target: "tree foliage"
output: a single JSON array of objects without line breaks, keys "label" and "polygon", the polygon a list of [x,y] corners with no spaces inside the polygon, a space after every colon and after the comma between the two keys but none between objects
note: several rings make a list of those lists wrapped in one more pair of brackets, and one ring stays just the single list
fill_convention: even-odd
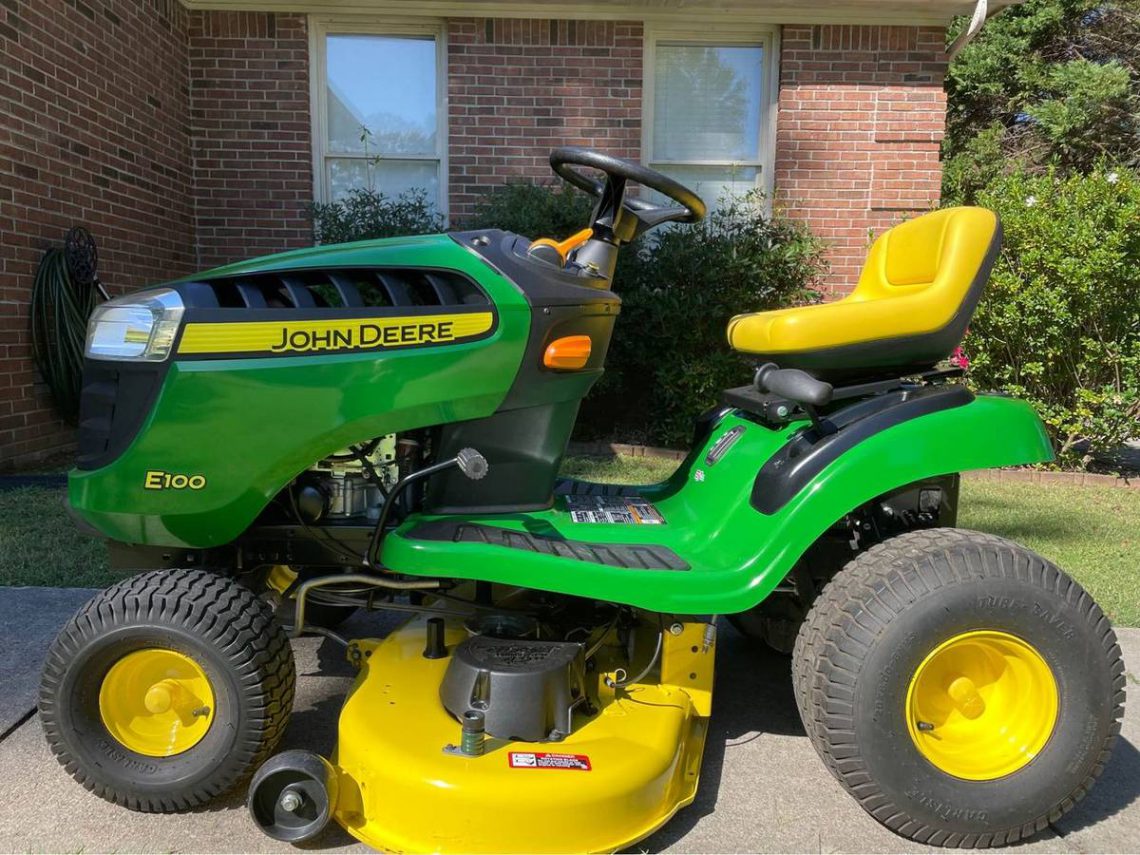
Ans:
[{"label": "tree foliage", "polygon": [[1020,170],[1041,171],[1049,167],[1085,173],[1104,160],[1121,165],[1140,164],[1140,4],[1135,0],[1030,0],[996,15],[952,63],[947,75],[948,110],[944,196],[951,201],[972,201],[976,193],[999,175]]}]

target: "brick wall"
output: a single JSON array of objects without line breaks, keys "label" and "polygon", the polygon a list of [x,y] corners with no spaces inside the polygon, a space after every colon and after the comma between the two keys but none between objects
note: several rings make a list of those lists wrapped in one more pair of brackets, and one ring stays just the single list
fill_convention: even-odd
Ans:
[{"label": "brick wall", "polygon": [[101,279],[117,293],[153,282],[157,275],[183,275],[193,268],[186,44],[187,14],[178,0],[38,0],[34,3],[0,2],[0,267],[0,469],[71,448],[73,434],[56,417],[31,361],[27,309],[35,270],[45,247],[61,244],[68,228],[79,223],[88,227],[99,243]]},{"label": "brick wall", "polygon": [[520,178],[551,180],[548,152],[558,144],[594,146],[621,157],[637,159],[641,148],[642,28],[641,22],[487,19],[455,19],[448,21],[449,171],[451,216],[457,220],[470,213],[480,189]]},{"label": "brick wall", "polygon": [[304,206],[313,199],[309,95],[307,19],[304,15],[233,12],[192,12],[189,24],[190,121],[193,135],[193,175],[198,267],[205,267],[312,243],[311,227],[304,214]]},{"label": "brick wall", "polygon": [[877,233],[914,213],[937,204],[940,188],[939,146],[944,126],[945,30],[937,27],[823,26],[789,25],[782,29],[781,82],[777,123],[776,170],[777,201],[789,213],[806,221],[815,233],[830,243],[831,287],[838,292],[850,290],[857,278],[872,232]]},{"label": "brick wall", "polygon": [[[186,11],[178,0],[0,0],[0,284],[0,468],[71,447],[72,433],[56,420],[29,357],[26,313],[32,279],[43,247],[60,242],[71,224],[87,224],[100,243],[102,278],[117,292],[211,265],[310,243],[312,234],[303,209],[312,198],[308,42],[304,14]],[[936,27],[788,26],[783,27],[775,174],[778,203],[829,242],[833,289],[843,292],[855,281],[870,235],[937,201],[940,179],[938,152],[944,122],[944,30]],[[448,22],[450,209],[460,223],[484,188],[518,178],[550,180],[547,152],[558,143],[594,146],[631,159],[640,158],[643,27],[637,22],[548,20],[454,19]]]}]

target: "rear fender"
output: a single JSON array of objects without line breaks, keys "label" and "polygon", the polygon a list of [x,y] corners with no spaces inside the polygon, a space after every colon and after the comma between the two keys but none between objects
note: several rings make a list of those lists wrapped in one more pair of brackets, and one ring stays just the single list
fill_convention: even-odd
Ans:
[{"label": "rear fender", "polygon": [[[896,489],[920,480],[964,471],[1052,461],[1054,455],[1045,428],[1033,409],[1024,401],[995,395],[981,395],[971,402],[906,420],[865,436],[835,456],[794,490],[788,489],[787,484],[796,480],[796,467],[787,467],[786,479],[757,477],[752,494],[752,506],[773,523],[765,543],[750,562],[746,588],[728,592],[721,604],[729,614],[758,604],[787,574],[795,563],[834,523],[861,506]],[[778,452],[760,469],[770,473]],[[764,482],[769,489],[760,497],[756,494]]]}]

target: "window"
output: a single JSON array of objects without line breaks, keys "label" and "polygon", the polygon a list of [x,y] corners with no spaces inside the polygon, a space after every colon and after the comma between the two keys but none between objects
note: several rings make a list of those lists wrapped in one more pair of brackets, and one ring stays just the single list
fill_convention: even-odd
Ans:
[{"label": "window", "polygon": [[315,182],[318,198],[335,202],[353,188],[369,188],[393,197],[412,189],[423,189],[439,211],[444,212],[446,204],[446,178],[443,154],[446,149],[446,118],[442,87],[445,81],[442,39],[438,27],[430,23],[391,30],[360,29],[358,25],[316,21],[314,31],[313,113]]},{"label": "window", "polygon": [[644,147],[648,164],[691,187],[712,206],[725,195],[740,195],[755,188],[771,191],[772,85],[768,59],[775,54],[769,32],[748,37],[710,34],[692,38],[666,32],[650,33],[646,43]]}]

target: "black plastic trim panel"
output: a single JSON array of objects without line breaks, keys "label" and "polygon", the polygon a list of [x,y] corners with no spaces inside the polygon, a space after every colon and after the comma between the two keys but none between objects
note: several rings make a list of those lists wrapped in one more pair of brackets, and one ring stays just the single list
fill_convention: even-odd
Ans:
[{"label": "black plastic trim panel", "polygon": [[169,362],[139,362],[88,359],[84,361],[80,398],[76,467],[81,470],[94,470],[111,463],[120,456],[133,441],[154,405],[167,373]]},{"label": "black plastic trim panel", "polygon": [[602,302],[620,306],[620,299],[609,289],[610,281],[600,276],[583,275],[573,268],[564,268],[529,257],[526,252],[531,242],[528,238],[513,233],[493,229],[454,233],[450,235],[456,242],[480,256],[490,267],[516,285],[525,295],[532,306],[576,306]]},{"label": "black plastic trim panel", "polygon": [[825,420],[837,430],[821,437],[813,427],[805,428],[767,461],[756,476],[751,496],[751,504],[758,511],[767,515],[775,514],[831,463],[863,441],[878,433],[915,418],[967,404],[974,400],[973,394],[963,385],[922,387],[868,398],[829,414]]},{"label": "black plastic trim panel", "polygon": [[[467,447],[478,448],[491,462],[491,476],[474,483],[455,470],[438,474],[429,484],[424,510],[431,513],[470,514],[522,512],[547,508],[553,504],[553,485],[583,398],[604,371],[604,363],[621,300],[606,287],[608,280],[589,277],[526,256],[527,238],[496,230],[452,234],[451,238],[483,259],[493,270],[509,279],[530,305],[531,319],[527,343],[513,382],[495,414],[479,419],[442,425],[435,453],[442,460]],[[570,372],[545,368],[542,354],[554,339],[574,335],[588,335],[593,345],[587,365]]]},{"label": "black plastic trim panel", "polygon": [[455,520],[435,520],[418,524],[402,536],[409,539],[445,542],[485,544],[626,569],[685,571],[691,566],[669,548],[652,544],[639,545],[592,543]]}]

